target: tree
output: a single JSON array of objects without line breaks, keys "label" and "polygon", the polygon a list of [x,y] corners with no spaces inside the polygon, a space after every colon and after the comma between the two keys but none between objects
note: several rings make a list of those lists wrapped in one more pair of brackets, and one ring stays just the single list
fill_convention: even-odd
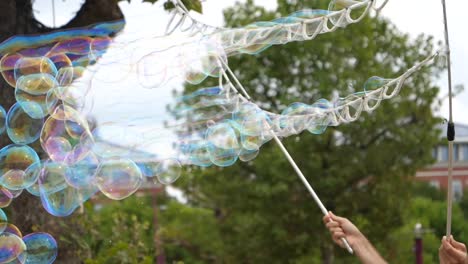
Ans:
[{"label": "tree", "polygon": [[[4,0],[0,2],[0,43],[10,37],[17,35],[40,34],[52,31],[78,27],[82,27],[97,23],[112,21],[123,19],[123,15],[118,5],[118,0],[85,0],[83,4],[72,20],[62,27],[58,28],[50,28],[44,25],[35,19],[32,5],[34,0]],[[56,237],[64,231],[63,224],[68,228],[78,228],[77,226],[69,227],[69,219],[58,219],[51,216],[42,209],[39,199],[24,192],[21,196],[14,201],[8,211],[10,221],[15,224],[26,234],[35,231],[42,231],[49,232]],[[0,105],[7,110],[15,103],[14,88],[10,86],[0,77]],[[76,245],[70,245],[67,247],[61,247],[58,261],[67,261],[67,263],[79,262],[80,260],[76,258]],[[189,9],[195,9],[201,12],[201,3],[197,0],[183,0]],[[0,148],[12,143],[5,134],[0,139]],[[43,154],[37,142],[33,146],[43,159],[47,159]],[[67,244],[67,241],[58,241],[60,245]],[[148,0],[148,2],[155,2],[158,0]],[[171,5],[166,5],[167,8],[171,8]]]},{"label": "tree", "polygon": [[[283,140],[328,208],[341,215],[347,216],[363,230],[390,261],[394,260],[399,247],[390,242],[390,234],[404,223],[404,212],[411,195],[409,186],[417,169],[432,163],[431,150],[438,140],[436,125],[440,120],[434,116],[431,107],[435,101],[438,89],[432,81],[441,71],[441,67],[435,64],[423,69],[406,81],[405,87],[398,98],[384,103],[372,114],[365,114],[356,122],[329,129],[322,135],[303,134]],[[222,258],[226,263],[333,263],[355,263],[356,259],[342,250],[336,250],[323,226],[321,213],[274,143],[263,146],[258,158],[248,163],[239,162],[230,168],[189,168],[179,184],[186,194],[190,205],[207,208],[216,212],[221,238],[225,246]],[[432,37],[421,36],[414,40],[398,31],[390,21],[380,17],[368,17],[359,23],[316,38],[312,41],[273,47],[257,56],[242,55],[231,58],[229,63],[257,103],[265,109],[279,113],[289,104],[296,101],[311,104],[320,98],[331,98],[337,92],[343,96],[362,89],[364,83],[370,76],[395,77],[433,52]],[[248,1],[225,11],[226,25],[235,27],[261,20],[268,21],[275,17],[276,13],[286,14],[309,7],[326,8],[324,1],[309,1],[305,4],[282,0],[278,0],[278,10],[270,13]],[[217,84],[214,80],[203,83],[205,87]],[[196,87],[187,86],[185,93],[191,93]]]}]

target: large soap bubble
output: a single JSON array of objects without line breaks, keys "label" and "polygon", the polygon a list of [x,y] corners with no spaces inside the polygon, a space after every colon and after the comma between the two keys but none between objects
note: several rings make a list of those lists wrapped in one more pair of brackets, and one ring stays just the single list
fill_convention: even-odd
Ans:
[{"label": "large soap bubble", "polygon": [[36,263],[45,264],[49,264],[54,262],[57,256],[57,250],[58,252],[57,243],[51,235],[46,233],[39,232],[35,233],[29,234],[23,237],[23,240],[27,248],[26,252],[27,254],[26,262],[24,263],[31,264],[38,264]]},{"label": "large soap bubble", "polygon": [[111,160],[106,160],[101,163],[99,170],[96,175],[97,186],[102,193],[111,199],[116,200],[124,199],[134,193],[141,185],[143,178],[141,171],[137,165],[132,160],[126,159],[109,159]]}]

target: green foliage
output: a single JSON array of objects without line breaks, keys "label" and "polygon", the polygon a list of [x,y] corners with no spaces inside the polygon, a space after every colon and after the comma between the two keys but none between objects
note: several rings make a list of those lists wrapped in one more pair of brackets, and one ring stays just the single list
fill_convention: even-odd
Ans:
[{"label": "green foliage", "polygon": [[[445,235],[446,211],[446,201],[434,201],[429,198],[420,197],[416,197],[410,203],[405,213],[404,225],[392,233],[389,237],[389,241],[398,245],[393,252],[387,252],[388,255],[392,255],[395,263],[409,263],[414,262],[414,258],[412,250],[413,240],[407,237],[413,237],[414,228],[417,223],[421,223],[424,230],[423,241],[423,256],[425,263],[438,263],[438,250],[441,238]],[[468,219],[464,217],[459,203],[453,204],[452,227],[452,233],[455,238],[460,241],[468,242],[468,226],[465,224]]]},{"label": "green foliage", "polygon": [[[80,250],[78,252],[81,259],[86,259],[85,263],[89,264],[134,263],[154,263],[155,249],[153,237],[154,233],[152,224],[153,214],[150,201],[144,198],[132,197],[120,202],[112,202],[103,197],[103,201],[110,202],[100,210],[99,207],[94,208],[91,202],[86,204],[84,212],[74,214],[70,227],[76,225],[82,227],[78,230],[70,230],[73,232],[65,232],[59,238],[59,245],[64,246],[71,243],[79,245]],[[67,230],[65,225],[63,230]]]},{"label": "green foliage", "polygon": [[222,256],[222,246],[219,231],[217,228],[215,216],[213,210],[200,208],[195,208],[183,205],[173,201],[169,201],[160,214],[161,219],[160,224],[159,235],[162,241],[166,258],[171,263],[178,261],[183,261],[186,263],[220,263],[219,256]]}]

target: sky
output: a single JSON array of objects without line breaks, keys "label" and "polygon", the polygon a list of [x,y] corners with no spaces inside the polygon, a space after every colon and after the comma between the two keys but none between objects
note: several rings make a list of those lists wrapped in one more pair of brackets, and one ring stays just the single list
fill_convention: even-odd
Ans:
[{"label": "sky", "polygon": [[[443,24],[441,0],[390,0],[383,10],[382,15],[388,18],[403,32],[409,33],[413,38],[422,33],[432,35],[438,40],[443,40]],[[468,76],[467,72],[468,66],[468,35],[465,28],[466,24],[464,10],[468,10],[468,1],[447,1],[447,5],[449,20],[453,73],[453,85],[462,84],[467,88],[454,99],[453,105],[455,122],[468,124]],[[196,17],[206,23],[220,27],[223,23],[223,9],[235,4],[236,0],[205,0],[203,4],[204,14]],[[66,23],[80,7],[83,0],[69,0],[63,1],[55,0],[55,25],[59,26]],[[148,5],[141,4],[141,0],[132,0],[130,4],[123,2],[119,5],[129,21],[138,24],[144,20],[140,14],[148,14]],[[52,0],[35,0],[34,7],[37,18],[46,25],[52,26],[53,22],[52,7]],[[448,92],[445,74],[438,83],[442,88],[439,97],[445,99]],[[255,0],[256,4],[262,5],[269,9],[274,9],[276,5],[276,0]],[[438,114],[444,118],[448,118],[448,101],[446,98]],[[153,20],[157,16],[151,16]]]}]

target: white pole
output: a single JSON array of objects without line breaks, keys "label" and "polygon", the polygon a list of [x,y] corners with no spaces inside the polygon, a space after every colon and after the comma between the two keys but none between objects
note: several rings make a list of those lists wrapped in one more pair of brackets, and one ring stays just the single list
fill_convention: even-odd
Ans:
[{"label": "white pole", "polygon": [[[296,163],[283,144],[278,137],[270,127],[270,131],[275,141],[280,148],[283,153],[303,183],[310,193],[324,215],[328,215],[328,211],[312,187],[309,183]],[[226,63],[221,60],[219,60],[221,63],[232,77],[234,81],[239,87],[246,98],[250,100],[251,98],[243,86]],[[354,252],[345,237],[340,239],[344,245],[349,253],[353,254]]]},{"label": "white pole", "polygon": [[53,25],[54,29],[56,26],[56,22],[55,7],[55,0],[52,0],[52,13]]},{"label": "white pole", "polygon": [[[274,139],[277,144],[280,148],[286,157],[289,162],[296,172],[296,173],[302,181],[305,186],[308,190],[317,204],[324,215],[328,215],[328,211],[323,204],[318,196],[305,177],[302,172],[293,159],[283,144],[276,135],[273,131],[271,131]],[[342,237],[341,240],[344,245],[349,253],[352,254],[354,253],[353,250],[346,239],[346,238]]]},{"label": "white pole", "polygon": [[453,121],[452,91],[451,66],[451,55],[449,38],[448,23],[446,7],[446,3],[445,0],[442,0],[443,13],[444,21],[444,31],[447,56],[448,81],[449,99],[449,119],[447,131],[448,147],[448,167],[447,206],[447,212],[446,235],[448,238],[451,234],[452,206],[453,200],[453,149],[453,143],[455,136],[455,129]]}]

